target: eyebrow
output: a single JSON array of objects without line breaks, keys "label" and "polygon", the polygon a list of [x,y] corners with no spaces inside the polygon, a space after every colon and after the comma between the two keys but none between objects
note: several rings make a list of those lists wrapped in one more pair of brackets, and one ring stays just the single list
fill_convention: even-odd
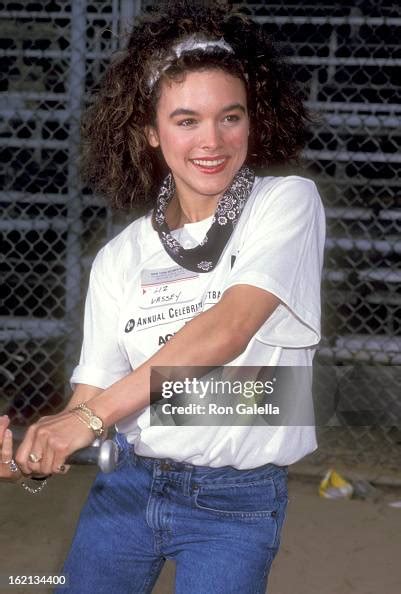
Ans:
[{"label": "eyebrow", "polygon": [[[189,116],[197,116],[200,114],[193,110],[182,108],[178,108],[172,112],[169,116],[171,118],[184,115]],[[225,107],[221,111],[221,113],[224,113],[235,110],[237,109],[241,111],[245,114],[246,110],[242,104],[238,103],[235,103]]]}]

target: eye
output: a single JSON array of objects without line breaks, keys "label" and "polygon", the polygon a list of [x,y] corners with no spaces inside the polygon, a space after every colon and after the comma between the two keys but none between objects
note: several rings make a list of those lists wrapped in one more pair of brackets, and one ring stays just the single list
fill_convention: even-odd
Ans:
[{"label": "eye", "polygon": [[239,116],[236,114],[230,114],[224,117],[225,121],[232,123],[236,122],[240,120],[240,116]]},{"label": "eye", "polygon": [[179,126],[188,127],[192,125],[196,124],[196,120],[192,118],[187,118],[187,119],[179,121],[178,124]]}]

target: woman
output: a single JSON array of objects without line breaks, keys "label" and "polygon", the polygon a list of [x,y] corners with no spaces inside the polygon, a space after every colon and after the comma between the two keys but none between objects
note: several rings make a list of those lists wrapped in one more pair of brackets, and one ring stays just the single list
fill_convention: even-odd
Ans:
[{"label": "woman", "polygon": [[[287,500],[286,467],[317,447],[311,426],[185,426],[149,425],[150,375],[151,367],[282,366],[310,366],[320,335],[320,278],[324,237],[324,215],[315,184],[301,177],[255,176],[254,170],[291,162],[301,149],[308,116],[288,74],[261,28],[245,17],[217,8],[191,8],[187,2],[174,2],[174,6],[135,25],[125,51],[116,56],[105,75],[85,122],[86,153],[84,173],[94,189],[107,195],[115,206],[142,207],[145,213],[99,251],[92,268],[86,306],[81,360],[71,376],[74,394],[63,413],[44,418],[30,427],[11,464],[27,476],[65,472],[65,459],[74,451],[88,445],[115,423],[121,455],[117,471],[108,475],[98,474],[79,521],[72,547],[63,570],[69,577],[68,593],[151,592],[166,557],[176,561],[176,593],[265,592],[270,565],[277,551]],[[10,475],[11,436],[3,442],[3,464]],[[296,396],[308,408],[310,392]]]}]

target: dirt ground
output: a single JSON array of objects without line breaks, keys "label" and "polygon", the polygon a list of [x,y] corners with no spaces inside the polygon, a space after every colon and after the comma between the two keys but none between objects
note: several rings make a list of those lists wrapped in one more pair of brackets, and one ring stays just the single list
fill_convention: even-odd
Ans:
[{"label": "dirt ground", "polygon": [[[352,500],[323,500],[317,494],[317,480],[291,478],[290,483],[290,502],[286,524],[283,532],[281,549],[273,567],[269,584],[269,594],[398,594],[401,590],[401,508],[388,507],[388,502],[401,499],[401,490],[385,489],[379,502]],[[1,592],[46,594],[51,590],[41,587],[15,587],[7,589],[3,586],[7,575],[55,574],[59,571],[70,542],[81,505],[85,499],[96,470],[91,467],[73,467],[66,477],[52,477],[46,490],[37,496],[28,495],[19,487],[9,484],[0,484],[0,574],[2,582]],[[166,563],[153,594],[172,594],[174,590],[174,564]]]}]

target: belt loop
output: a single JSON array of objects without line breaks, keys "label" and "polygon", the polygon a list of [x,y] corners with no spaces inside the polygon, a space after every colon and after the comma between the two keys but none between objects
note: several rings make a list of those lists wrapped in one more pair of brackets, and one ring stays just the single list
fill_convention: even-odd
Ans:
[{"label": "belt loop", "polygon": [[191,482],[193,471],[194,470],[192,465],[185,465],[183,469],[183,492],[185,496],[187,496],[191,495]]},{"label": "belt loop", "polygon": [[161,473],[161,460],[157,458],[154,458],[151,462],[152,471],[153,477],[154,478],[160,477]]},{"label": "belt loop", "polygon": [[133,445],[131,445],[130,459],[131,459],[132,466],[137,466],[138,462],[138,457],[136,453],[135,452]]},{"label": "belt loop", "polygon": [[117,445],[118,453],[117,467],[120,467],[123,463],[127,463],[130,465],[135,464],[133,445],[128,442],[125,434],[116,431],[111,440]]},{"label": "belt loop", "polygon": [[125,435],[121,433],[117,432],[113,435],[113,440],[116,444],[118,448],[119,456],[124,455],[127,449],[127,445],[128,445]]}]

